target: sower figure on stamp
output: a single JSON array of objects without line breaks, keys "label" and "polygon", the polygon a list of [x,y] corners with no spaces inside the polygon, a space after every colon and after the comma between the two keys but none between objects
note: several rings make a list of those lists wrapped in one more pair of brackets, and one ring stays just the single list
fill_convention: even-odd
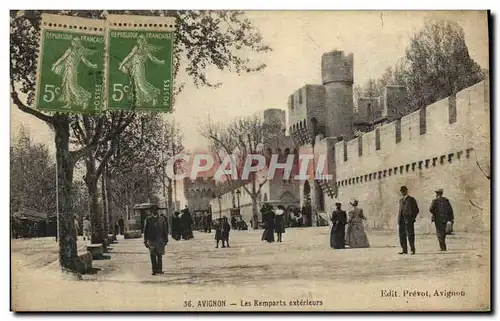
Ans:
[{"label": "sower figure on stamp", "polygon": [[410,244],[411,254],[415,254],[415,239],[414,224],[419,211],[418,205],[416,199],[408,195],[408,189],[406,186],[402,186],[400,190],[402,197],[399,202],[400,202],[400,207],[398,217],[399,233],[400,243],[403,251],[398,254],[408,254],[408,243]]},{"label": "sower figure on stamp", "polygon": [[145,218],[144,227],[144,244],[149,249],[152,266],[152,275],[163,274],[162,263],[162,257],[165,253],[165,248],[168,242],[168,223],[164,215],[159,215],[157,207],[153,207],[151,210],[151,215]]},{"label": "sower figure on stamp", "polygon": [[443,189],[439,189],[435,191],[436,197],[432,202],[430,207],[430,211],[432,215],[431,221],[435,223],[436,231],[437,236],[440,248],[440,251],[446,251],[447,249],[445,240],[446,236],[446,229],[448,222],[453,223],[454,219],[453,209],[448,199],[442,196],[443,194]]}]

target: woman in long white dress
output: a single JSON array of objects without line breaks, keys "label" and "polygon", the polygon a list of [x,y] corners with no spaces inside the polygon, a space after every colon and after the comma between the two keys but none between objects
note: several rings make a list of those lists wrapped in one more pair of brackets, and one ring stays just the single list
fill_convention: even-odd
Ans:
[{"label": "woman in long white dress", "polygon": [[354,199],[350,201],[352,208],[348,213],[348,225],[346,239],[346,244],[351,248],[366,248],[370,246],[367,236],[365,232],[363,224],[363,220],[366,220],[362,209],[358,207],[358,200]]},{"label": "woman in long white dress", "polygon": [[90,63],[85,57],[96,52],[95,50],[88,49],[83,46],[81,41],[77,36],[71,40],[71,45],[66,51],[52,66],[52,71],[62,77],[61,96],[58,100],[66,104],[61,108],[69,109],[73,106],[80,106],[86,109],[88,105],[88,101],[93,95],[78,84],[78,67],[80,62],[83,62],[87,67],[96,69],[98,65]]},{"label": "woman in long white dress", "polygon": [[132,82],[133,88],[130,92],[135,93],[135,103],[142,108],[146,104],[150,103],[154,107],[157,103],[158,97],[160,94],[160,89],[155,87],[154,85],[147,81],[146,74],[146,64],[148,59],[157,64],[164,64],[165,60],[160,60],[152,54],[161,48],[151,45],[149,45],[144,35],[140,35],[138,38],[137,43],[130,52],[120,64],[119,69],[124,73],[130,75]]}]

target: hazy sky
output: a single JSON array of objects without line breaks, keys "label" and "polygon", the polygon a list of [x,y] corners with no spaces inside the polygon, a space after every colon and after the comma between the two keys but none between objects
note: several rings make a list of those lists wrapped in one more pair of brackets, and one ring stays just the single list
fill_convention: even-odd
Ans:
[{"label": "hazy sky", "polygon": [[[255,63],[265,63],[268,67],[261,73],[238,75],[211,69],[207,76],[213,81],[220,81],[224,84],[218,89],[204,88],[196,89],[184,75],[179,76],[179,81],[186,81],[187,85],[182,93],[178,96],[173,116],[181,125],[184,132],[186,148],[204,147],[205,141],[197,135],[198,122],[208,119],[208,114],[212,120],[228,121],[235,116],[250,114],[263,109],[274,108],[287,109],[287,97],[295,90],[307,83],[320,84],[320,61],[322,53],[336,49],[354,53],[354,77],[355,83],[363,84],[367,79],[379,77],[387,67],[392,66],[403,56],[411,34],[422,27],[426,17],[446,18],[455,21],[461,25],[465,32],[466,40],[471,57],[484,68],[488,68],[488,41],[486,13],[469,11],[441,12],[408,11],[396,12],[364,11],[358,12],[324,11],[253,11],[246,14],[260,30],[265,43],[273,48],[272,53],[262,54],[250,53],[249,57],[255,59]],[[23,113],[15,108],[11,108],[11,133],[17,133],[20,123],[28,128],[36,141],[45,142],[53,149],[53,135],[45,124],[31,116]]]}]

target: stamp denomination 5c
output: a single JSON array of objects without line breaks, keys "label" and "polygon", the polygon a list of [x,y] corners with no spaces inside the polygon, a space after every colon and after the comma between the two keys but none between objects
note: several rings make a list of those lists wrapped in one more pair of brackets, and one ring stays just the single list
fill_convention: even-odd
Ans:
[{"label": "stamp denomination 5c", "polygon": [[104,88],[103,84],[104,68],[104,21],[92,19],[78,18],[59,15],[42,15],[42,22],[40,48],[38,64],[36,104],[38,109],[46,111],[69,112],[102,112],[103,98]]},{"label": "stamp denomination 5c", "polygon": [[172,111],[172,95],[173,81],[172,72],[173,30],[174,18],[156,17],[118,16],[107,15],[108,24],[107,35],[108,52],[107,65],[107,101],[109,110],[146,110],[162,112]]}]

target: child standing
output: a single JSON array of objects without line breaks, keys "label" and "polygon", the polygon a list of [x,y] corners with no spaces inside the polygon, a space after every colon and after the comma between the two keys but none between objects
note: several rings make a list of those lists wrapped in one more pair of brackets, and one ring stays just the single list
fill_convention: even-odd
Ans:
[{"label": "child standing", "polygon": [[220,247],[219,246],[219,242],[222,238],[222,226],[221,219],[217,219],[213,222],[214,224],[215,232],[216,248]]},{"label": "child standing", "polygon": [[231,247],[229,245],[229,232],[231,228],[229,223],[227,217],[223,217],[223,219],[217,219],[215,224],[215,228],[216,232],[215,231],[216,248],[220,247],[219,246],[219,241],[222,241],[222,248],[225,248],[227,243],[227,247]]},{"label": "child standing", "polygon": [[228,248],[230,247],[229,244],[229,233],[231,229],[231,227],[226,216],[223,217],[222,228],[222,245],[223,249],[225,247],[224,242],[226,243]]}]

